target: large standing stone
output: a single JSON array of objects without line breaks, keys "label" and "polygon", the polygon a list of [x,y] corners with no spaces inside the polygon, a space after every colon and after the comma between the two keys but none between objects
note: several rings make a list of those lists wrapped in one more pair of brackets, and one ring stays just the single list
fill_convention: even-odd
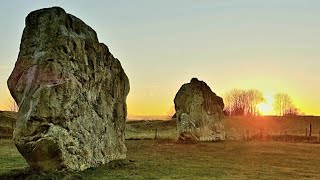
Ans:
[{"label": "large standing stone", "polygon": [[176,95],[174,100],[176,112],[177,123],[177,127],[179,135],[179,139],[184,140],[210,141],[214,141],[225,140],[225,132],[223,120],[224,116],[223,111],[224,106],[223,99],[212,92],[210,88],[206,83],[195,78],[193,78],[190,83],[184,84],[180,89]]},{"label": "large standing stone", "polygon": [[124,142],[125,121],[127,113],[126,100],[129,90],[129,81],[118,59],[114,58],[107,46],[99,42],[95,31],[75,16],[68,14],[61,8],[54,7],[31,12],[26,18],[26,26],[23,32],[18,59],[14,69],[8,81],[8,86],[12,95],[20,107],[18,114],[17,127],[14,133],[14,141],[18,149],[33,169],[44,172],[53,172],[63,169],[69,169],[79,171],[115,160],[126,158],[126,148]]}]

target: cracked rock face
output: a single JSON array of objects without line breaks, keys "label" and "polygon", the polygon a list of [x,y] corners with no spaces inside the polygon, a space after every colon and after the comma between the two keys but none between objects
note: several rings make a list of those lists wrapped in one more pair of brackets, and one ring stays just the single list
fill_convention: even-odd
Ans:
[{"label": "cracked rock face", "polygon": [[184,84],[180,89],[176,95],[174,100],[175,106],[177,123],[177,127],[179,135],[179,139],[183,140],[206,141],[218,141],[225,140],[225,132],[223,120],[224,117],[223,112],[224,106],[223,99],[215,94],[206,83],[195,78],[193,78],[190,83]]},{"label": "cracked rock face", "polygon": [[17,127],[14,133],[14,141],[18,149],[33,169],[44,172],[53,172],[65,169],[80,171],[92,167],[107,163],[111,161],[126,158],[126,148],[124,142],[125,119],[127,114],[126,99],[129,92],[129,81],[118,59],[114,58],[107,46],[99,42],[95,31],[75,16],[68,14],[62,9],[58,7],[35,10],[27,16],[21,42],[19,55],[14,69],[8,81],[8,86],[12,95],[20,107],[18,114]]}]

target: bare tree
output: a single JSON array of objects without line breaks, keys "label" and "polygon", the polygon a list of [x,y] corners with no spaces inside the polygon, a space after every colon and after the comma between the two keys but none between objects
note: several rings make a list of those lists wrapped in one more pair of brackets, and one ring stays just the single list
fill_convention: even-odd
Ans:
[{"label": "bare tree", "polygon": [[294,108],[291,97],[288,94],[284,93],[278,93],[274,95],[274,108],[275,110],[279,116],[283,116],[286,115],[286,111],[287,113],[290,109],[292,110]]},{"label": "bare tree", "polygon": [[243,99],[244,95],[243,90],[237,89],[232,89],[231,91],[227,92],[224,99],[226,106],[227,112],[231,113],[228,115],[244,115],[245,104]]},{"label": "bare tree", "polygon": [[258,115],[257,105],[265,100],[262,93],[258,90],[254,89],[247,90],[235,89],[230,90],[232,91],[227,92],[224,98],[224,99],[226,106],[225,112],[229,114],[226,115],[254,115],[252,116]]},{"label": "bare tree", "polygon": [[300,114],[299,108],[298,110],[293,104],[292,106],[285,111],[284,116],[299,116]]},{"label": "bare tree", "polygon": [[258,113],[257,105],[262,102],[266,100],[265,99],[261,91],[260,91],[256,89],[251,89],[246,91],[246,94],[248,106],[247,114],[250,115],[256,116],[260,113]]}]

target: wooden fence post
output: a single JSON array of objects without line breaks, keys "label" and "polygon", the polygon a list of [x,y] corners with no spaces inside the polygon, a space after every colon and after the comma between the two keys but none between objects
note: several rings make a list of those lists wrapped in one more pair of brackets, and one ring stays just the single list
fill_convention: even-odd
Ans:
[{"label": "wooden fence post", "polygon": [[157,132],[157,127],[155,130],[155,139],[159,138],[158,137]]},{"label": "wooden fence post", "polygon": [[312,142],[312,124],[310,122],[309,133],[309,142]]},{"label": "wooden fence post", "polygon": [[310,138],[312,135],[312,124],[310,123],[309,136]]}]

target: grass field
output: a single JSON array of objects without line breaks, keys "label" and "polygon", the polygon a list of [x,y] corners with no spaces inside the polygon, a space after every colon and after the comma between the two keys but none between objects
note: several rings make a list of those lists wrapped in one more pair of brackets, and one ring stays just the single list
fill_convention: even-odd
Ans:
[{"label": "grass field", "polygon": [[[127,159],[124,161],[115,161],[106,166],[89,169],[83,172],[62,172],[58,174],[43,176],[35,174],[30,175],[30,172],[26,170],[28,166],[26,162],[16,149],[13,143],[10,139],[0,139],[0,179],[23,179],[27,177],[30,179],[269,179],[320,179],[320,144],[305,143],[272,142],[244,141],[238,140],[215,143],[209,142],[185,143],[177,141],[176,121],[127,121],[126,133]],[[285,132],[289,134],[304,135],[311,122],[315,137],[320,129],[320,117],[227,117],[225,121],[225,125],[230,137],[234,135],[235,139],[242,139],[243,131],[249,131],[251,135],[264,131],[269,134],[280,134]],[[10,128],[15,114],[5,114],[8,118],[0,122],[0,126]],[[3,133],[4,137],[9,137],[12,132]]]},{"label": "grass field", "polygon": [[12,136],[13,130],[14,125],[15,127],[16,116],[17,114],[15,112],[1,111],[0,112],[0,139],[3,138],[11,138]]},{"label": "grass field", "polygon": [[230,116],[232,117],[226,117],[225,122],[225,126],[227,130],[231,135],[235,135],[237,139],[241,139],[240,135],[242,135],[244,131],[248,130],[252,136],[262,131],[265,133],[273,135],[278,135],[286,133],[292,135],[300,135],[304,136],[306,132],[306,128],[309,129],[311,123],[312,125],[312,136],[319,136],[320,126],[320,117],[314,116],[287,116],[283,117],[269,116],[259,116],[255,117],[249,116],[250,117],[240,116],[236,117]]},{"label": "grass field", "polygon": [[[305,116],[287,117],[261,116],[255,117],[247,116],[227,116],[225,119],[225,126],[227,134],[229,140],[242,140],[244,134],[249,133],[249,136],[253,136],[262,132],[266,134],[273,135],[281,135],[286,134],[291,135],[304,136],[306,133],[306,128],[309,129],[311,123],[312,127],[312,136],[319,137],[320,133],[320,117]],[[167,120],[163,121],[162,120],[158,121],[153,120],[151,121],[128,121],[126,129],[126,139],[153,139],[157,136],[158,139],[177,139],[178,137],[176,126],[176,122]],[[11,112],[0,112],[0,138],[11,138],[13,132],[12,128],[15,122],[16,114]]]},{"label": "grass field", "polygon": [[[254,136],[262,132],[269,135],[278,136],[286,134],[288,135],[305,136],[306,128],[309,131],[310,124],[312,124],[312,133],[313,139],[317,141],[320,134],[320,117],[305,116],[289,117],[276,117],[272,116],[268,117],[258,116],[260,117],[242,116],[234,117],[225,117],[225,126],[227,133],[227,138],[230,140],[242,140],[244,135],[248,132],[250,137]],[[178,137],[175,121],[127,121],[126,135],[126,139],[153,139],[157,136],[158,139],[177,139]],[[304,142],[302,138],[300,142]]]},{"label": "grass field", "polygon": [[[77,179],[81,178],[86,179],[269,179],[320,179],[320,146],[316,144],[286,143],[268,142],[242,142],[238,141],[230,142],[212,143],[208,142],[186,143],[164,140],[127,140],[126,143],[128,149],[126,162],[117,164],[112,167],[108,166],[90,169],[83,172],[60,175],[39,176],[33,175],[31,179],[38,179],[39,177],[44,179],[53,178],[59,179],[64,177]],[[8,174],[13,177],[23,171],[27,164],[19,154],[10,140],[2,140],[0,148],[0,179],[7,178],[4,175]],[[13,172],[9,171],[16,170]]]}]

